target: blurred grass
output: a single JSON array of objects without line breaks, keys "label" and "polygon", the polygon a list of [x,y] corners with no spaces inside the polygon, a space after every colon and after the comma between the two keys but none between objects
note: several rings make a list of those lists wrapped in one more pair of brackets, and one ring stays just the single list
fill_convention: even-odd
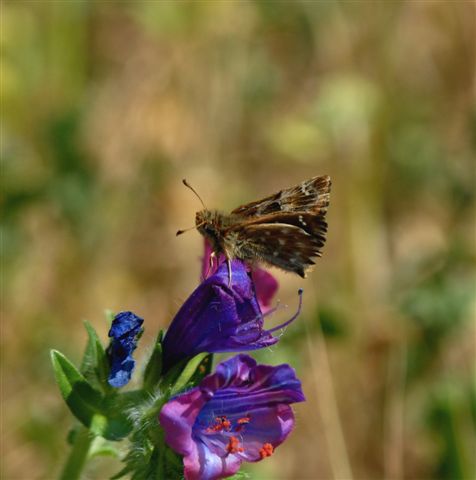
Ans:
[{"label": "blurred grass", "polygon": [[[141,355],[145,355],[159,327],[164,327],[198,281],[201,241],[194,232],[177,239],[174,231],[192,224],[197,203],[179,181],[186,176],[211,206],[226,210],[317,174],[329,173],[334,178],[328,243],[322,260],[306,282],[279,272],[281,300],[291,306],[276,317],[291,315],[298,286],[304,286],[304,312],[275,349],[256,354],[263,362],[292,362],[302,379],[308,402],[296,407],[297,428],[275,459],[247,467],[253,478],[331,479],[344,469],[346,455],[354,478],[465,479],[475,478],[476,386],[474,372],[475,346],[475,160],[476,156],[475,61],[475,7],[471,2],[365,2],[191,1],[71,2],[21,1],[2,2],[1,58],[3,123],[2,230],[3,301],[2,358],[2,479],[53,478],[65,454],[69,416],[56,390],[48,362],[48,348],[55,347],[77,361],[86,342],[81,319],[88,318],[105,337],[104,308],[134,310],[147,320]],[[107,460],[97,459],[88,477],[105,478],[111,471]]]}]

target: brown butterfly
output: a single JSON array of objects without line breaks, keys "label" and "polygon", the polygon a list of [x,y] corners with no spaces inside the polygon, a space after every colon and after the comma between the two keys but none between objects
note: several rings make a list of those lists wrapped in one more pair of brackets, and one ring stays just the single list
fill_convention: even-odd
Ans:
[{"label": "brown butterfly", "polygon": [[[329,200],[331,181],[329,176],[316,176],[288,189],[284,189],[263,199],[246,204],[235,209],[228,215],[215,210],[208,210],[195,190],[183,179],[183,183],[195,193],[205,208],[196,213],[195,227],[211,244],[214,255],[224,254],[227,259],[231,283],[231,273],[230,260],[236,258],[252,264],[258,261],[305,277],[307,271],[314,263],[313,258],[321,256],[321,249],[326,241],[327,224],[325,220]],[[178,236],[187,230],[178,230]]]}]

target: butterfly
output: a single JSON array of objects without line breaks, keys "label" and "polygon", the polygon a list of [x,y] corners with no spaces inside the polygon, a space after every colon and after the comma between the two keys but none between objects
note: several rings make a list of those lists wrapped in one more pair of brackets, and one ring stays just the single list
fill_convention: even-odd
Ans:
[{"label": "butterfly", "polygon": [[[329,202],[331,180],[328,175],[313,177],[297,185],[280,191],[262,199],[238,207],[229,214],[225,214],[216,210],[208,210],[196,191],[183,179],[183,183],[195,193],[205,208],[195,214],[195,227],[211,244],[214,256],[223,254],[228,261],[231,283],[231,260],[236,258],[251,264],[259,262],[295,273],[304,278],[310,267],[315,264],[314,259],[321,256],[321,250],[326,240],[327,224],[325,218]],[[178,236],[187,230],[178,230]]]}]

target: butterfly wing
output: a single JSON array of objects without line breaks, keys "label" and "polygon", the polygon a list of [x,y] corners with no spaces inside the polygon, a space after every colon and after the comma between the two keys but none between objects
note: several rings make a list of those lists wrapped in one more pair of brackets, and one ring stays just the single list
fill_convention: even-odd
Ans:
[{"label": "butterfly wing", "polygon": [[239,258],[250,261],[257,259],[287,271],[291,271],[303,277],[307,269],[314,264],[313,258],[321,256],[320,248],[324,245],[327,226],[323,215],[304,214],[272,214],[258,220],[240,224],[230,228],[227,232],[226,238],[232,239],[234,255]]},{"label": "butterfly wing", "polygon": [[326,209],[316,209],[316,212],[309,212],[299,211],[295,213],[279,212],[263,216],[251,218],[241,224],[245,227],[248,227],[260,225],[281,224],[297,227],[305,231],[306,233],[320,242],[322,247],[325,242],[325,236],[327,232],[327,223],[325,219]]},{"label": "butterfly wing", "polygon": [[331,182],[330,177],[326,176],[317,176],[302,182],[298,185],[280,191],[263,199],[238,207],[230,213],[247,217],[255,217],[280,212],[310,212],[319,211],[324,213],[329,203],[329,198]]}]

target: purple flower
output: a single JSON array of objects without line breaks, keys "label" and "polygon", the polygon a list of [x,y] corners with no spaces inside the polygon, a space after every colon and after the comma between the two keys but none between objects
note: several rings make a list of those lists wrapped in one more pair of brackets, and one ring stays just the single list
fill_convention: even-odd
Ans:
[{"label": "purple flower", "polygon": [[[272,300],[276,293],[279,285],[275,277],[265,270],[259,267],[249,267],[251,271],[253,281],[255,286],[257,299],[262,312],[265,313],[271,310],[271,306]],[[208,241],[204,238],[204,254],[202,262],[202,279],[205,279],[214,274],[218,268],[226,259],[224,255],[220,254],[217,259],[214,260],[212,264],[210,260],[212,252],[212,249]]]},{"label": "purple flower", "polygon": [[122,387],[128,383],[131,377],[135,364],[132,354],[136,347],[137,340],[143,330],[141,327],[143,320],[132,312],[128,311],[118,313],[113,320],[108,336],[113,338],[107,350],[110,363],[110,372],[107,383],[116,388]]},{"label": "purple flower", "polygon": [[264,318],[257,300],[251,276],[243,262],[236,260],[231,262],[232,282],[230,286],[227,263],[221,263],[213,275],[204,280],[186,301],[173,320],[162,343],[163,350],[164,372],[177,362],[203,352],[213,353],[252,350],[270,346],[280,339],[271,335],[274,331],[284,328],[296,318],[300,310],[288,321],[267,331],[263,328]]},{"label": "purple flower", "polygon": [[204,378],[199,386],[170,400],[162,408],[159,420],[165,431],[165,440],[169,446],[184,457],[184,475],[187,480],[211,480],[227,477],[237,473],[242,461],[255,462],[273,454],[274,449],[284,441],[294,426],[294,417],[290,404],[305,401],[300,382],[296,377],[294,370],[287,364],[277,366],[257,365],[256,361],[247,355],[238,355],[218,365],[215,373]]},{"label": "purple flower", "polygon": [[262,311],[264,313],[271,311],[272,300],[276,293],[279,285],[275,277],[265,270],[259,267],[255,267],[251,269],[252,278],[254,283],[259,304]]}]

